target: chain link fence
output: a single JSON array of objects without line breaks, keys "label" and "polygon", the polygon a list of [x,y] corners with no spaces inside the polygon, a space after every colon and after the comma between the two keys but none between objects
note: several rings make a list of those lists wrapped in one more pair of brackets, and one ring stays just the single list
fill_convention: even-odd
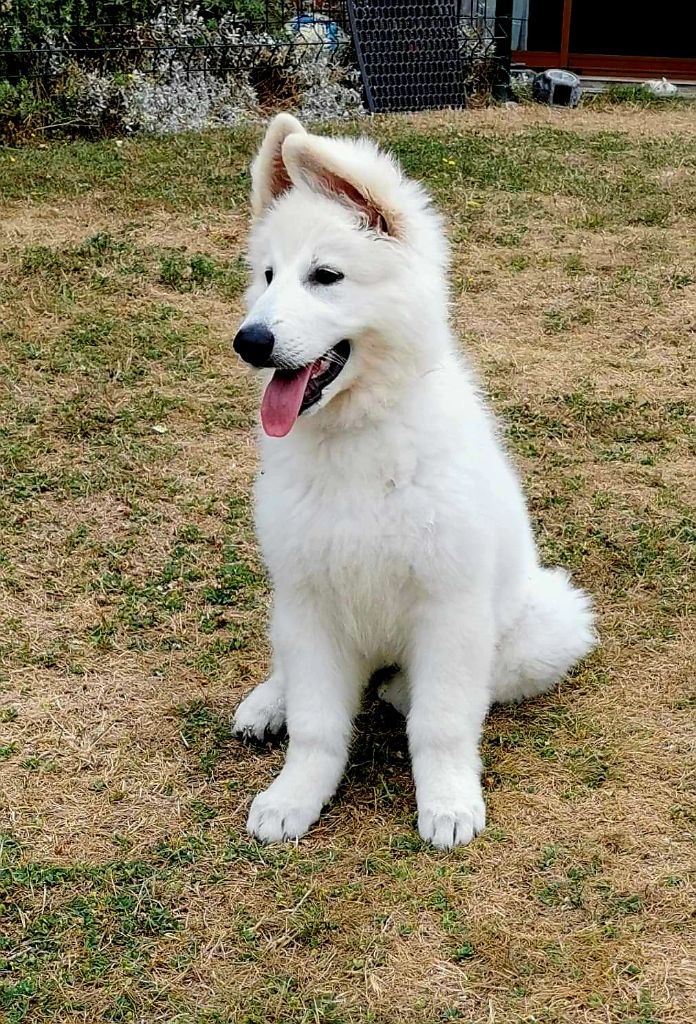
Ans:
[{"label": "chain link fence", "polygon": [[204,69],[214,75],[234,74],[271,47],[284,55],[295,49],[307,56],[320,56],[326,49],[335,54],[348,43],[346,7],[342,0],[311,0],[302,4],[281,0],[214,0],[208,3],[170,3],[159,0],[16,0],[0,0],[0,79],[52,78],[69,59],[94,72],[146,70],[166,59],[175,60],[194,70]]},{"label": "chain link fence", "polygon": [[[367,109],[416,109],[430,106],[463,105],[468,91],[493,92],[508,79],[512,3],[507,0],[447,0],[443,3],[333,0],[201,0],[200,4],[151,0],[0,0],[0,118],[11,125],[47,129],[46,116],[58,127],[86,132],[143,131],[163,132],[228,124],[249,113],[264,114],[272,109],[291,108],[312,119],[352,117]],[[370,61],[358,60],[366,44],[362,28],[367,24],[386,27]],[[396,76],[403,80],[397,91],[381,90],[381,102],[374,102],[377,80],[394,82]],[[415,73],[426,52],[430,74],[424,78]],[[450,88],[432,88],[447,81]]]}]

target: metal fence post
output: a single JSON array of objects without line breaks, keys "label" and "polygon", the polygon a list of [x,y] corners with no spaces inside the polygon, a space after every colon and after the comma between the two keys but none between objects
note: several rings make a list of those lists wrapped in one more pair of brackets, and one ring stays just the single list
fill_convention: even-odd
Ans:
[{"label": "metal fence post", "polygon": [[495,26],[494,31],[496,43],[496,53],[499,65],[499,71],[498,80],[494,83],[492,91],[494,98],[500,101],[505,101],[511,99],[510,74],[512,38],[513,0],[497,0],[495,8]]}]

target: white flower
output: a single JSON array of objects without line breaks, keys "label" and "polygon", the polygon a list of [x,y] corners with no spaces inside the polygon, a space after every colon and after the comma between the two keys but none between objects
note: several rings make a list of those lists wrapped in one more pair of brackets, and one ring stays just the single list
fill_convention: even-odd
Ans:
[{"label": "white flower", "polygon": [[[252,69],[258,74],[265,67],[300,91],[299,113],[312,121],[352,117],[363,113],[357,73],[347,80],[328,44],[328,27],[303,26],[298,33],[288,26],[277,38],[267,32],[251,32],[238,15],[225,14],[214,29],[208,28],[196,4],[184,11],[167,3],[142,31],[141,37],[158,44],[148,65],[134,68],[129,74],[116,77],[80,68],[65,50],[59,54],[47,53],[45,63],[53,71],[69,69],[80,115],[88,124],[119,123],[126,134],[140,130],[161,135],[228,125],[258,117],[259,100],[249,78]],[[334,27],[339,51],[346,48],[344,34]],[[56,41],[48,34],[44,44],[47,51],[56,48]],[[115,140],[118,149],[124,141]]]}]

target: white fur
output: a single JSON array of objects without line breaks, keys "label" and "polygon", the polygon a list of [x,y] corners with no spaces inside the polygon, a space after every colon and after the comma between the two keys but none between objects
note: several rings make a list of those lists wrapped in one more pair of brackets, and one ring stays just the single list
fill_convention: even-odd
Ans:
[{"label": "white fur", "polygon": [[[274,330],[277,357],[292,366],[311,362],[346,337],[353,348],[346,369],[284,438],[261,437],[262,468],[256,487],[256,528],[274,588],[271,636],[274,654],[274,674],[241,703],[233,724],[239,735],[260,737],[286,719],[289,742],[285,766],[270,787],[252,802],[248,831],[264,841],[295,839],[309,828],[334,794],[346,764],[354,719],[366,681],[376,669],[396,663],[402,671],[381,693],[406,713],[421,837],[442,849],[470,841],[485,825],[478,747],[484,718],[493,701],[516,700],[548,689],[596,644],[589,598],[571,585],[565,572],[541,568],[520,484],[448,326],[446,273],[447,252],[440,220],[421,187],[405,178],[394,162],[365,140],[317,139],[286,121],[272,126],[253,168],[257,215],[250,240],[251,282],[245,324],[263,322]],[[342,271],[345,280],[322,289],[307,284],[308,269],[317,263]],[[268,173],[281,157],[290,179],[274,189]],[[263,277],[268,267],[275,273],[269,287]]]}]

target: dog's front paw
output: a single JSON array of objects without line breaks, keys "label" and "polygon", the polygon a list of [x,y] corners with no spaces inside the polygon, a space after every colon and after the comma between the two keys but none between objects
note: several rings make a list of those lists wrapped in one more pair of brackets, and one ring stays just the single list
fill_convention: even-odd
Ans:
[{"label": "dog's front paw", "polygon": [[231,728],[235,737],[243,741],[262,741],[278,736],[283,732],[285,724],[285,705],[283,697],[268,689],[268,682],[257,687],[241,702],[232,719]]},{"label": "dog's front paw", "polygon": [[257,795],[252,803],[247,823],[247,831],[253,836],[265,843],[292,841],[304,835],[311,825],[319,818],[322,806],[309,803],[303,803],[297,799],[290,801],[275,795],[270,789]]},{"label": "dog's front paw", "polygon": [[462,803],[451,806],[443,804],[433,804],[419,809],[418,823],[419,833],[422,839],[440,850],[449,850],[458,845],[465,845],[484,829],[486,813],[483,798],[479,796],[473,799],[467,804]]}]

